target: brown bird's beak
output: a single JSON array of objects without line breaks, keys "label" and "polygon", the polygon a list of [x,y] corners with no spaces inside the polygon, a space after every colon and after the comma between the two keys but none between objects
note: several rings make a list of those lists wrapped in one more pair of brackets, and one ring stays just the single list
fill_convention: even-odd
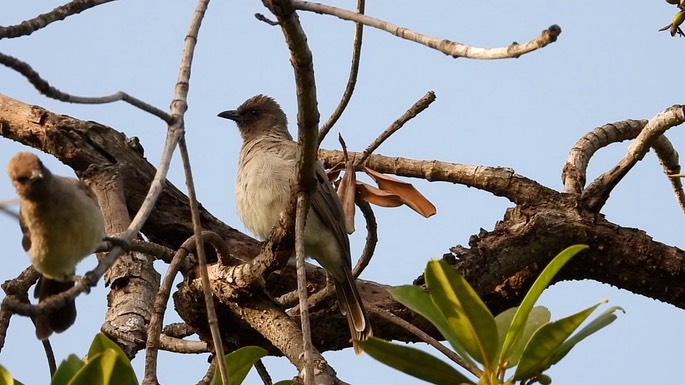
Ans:
[{"label": "brown bird's beak", "polygon": [[229,111],[224,111],[218,114],[217,116],[223,118],[232,120],[236,122],[240,122],[240,116],[236,110],[227,110]]}]

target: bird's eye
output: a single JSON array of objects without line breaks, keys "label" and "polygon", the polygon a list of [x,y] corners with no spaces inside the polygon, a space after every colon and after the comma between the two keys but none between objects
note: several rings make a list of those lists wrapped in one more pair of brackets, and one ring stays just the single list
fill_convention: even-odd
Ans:
[{"label": "bird's eye", "polygon": [[23,185],[29,182],[29,177],[24,176],[20,176],[15,179],[18,183]]}]

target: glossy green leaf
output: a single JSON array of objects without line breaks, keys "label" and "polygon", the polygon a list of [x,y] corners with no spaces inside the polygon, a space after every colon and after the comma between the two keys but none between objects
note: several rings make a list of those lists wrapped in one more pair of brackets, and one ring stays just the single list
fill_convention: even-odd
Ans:
[{"label": "glossy green leaf", "polygon": [[404,285],[387,289],[389,293],[399,302],[411,310],[417,313],[432,323],[449,343],[457,354],[469,364],[475,368],[475,364],[459,341],[457,337],[453,332],[446,319],[436,306],[428,293],[420,287],[411,285]]},{"label": "glossy green leaf", "polygon": [[76,374],[68,384],[71,385],[137,385],[138,383],[134,372],[128,359],[121,356],[118,352],[113,349],[107,349],[89,358],[88,363],[80,370]]},{"label": "glossy green leaf", "polygon": [[14,379],[13,378],[9,372],[4,367],[0,365],[0,385],[14,385],[15,383]]},{"label": "glossy green leaf", "polygon": [[486,371],[492,370],[499,347],[498,343],[497,328],[494,318],[488,309],[465,279],[444,261],[430,261],[424,275],[434,303],[446,319],[453,332],[469,354],[477,361],[483,364]]},{"label": "glossy green leaf", "polygon": [[551,361],[550,365],[554,365],[559,361],[578,343],[584,339],[612,323],[618,316],[614,313],[618,310],[624,312],[624,310],[618,306],[614,306],[605,311],[575,334],[563,342],[560,348],[555,353]]},{"label": "glossy green leaf", "polygon": [[558,254],[545,268],[529,290],[517,311],[501,347],[500,358],[500,362],[509,361],[512,355],[512,351],[522,336],[530,312],[536,302],[543,291],[549,284],[558,271],[575,255],[579,252],[589,247],[586,245],[575,245],[567,248]]},{"label": "glossy green leaf", "polygon": [[66,385],[85,364],[81,359],[74,354],[70,354],[66,359],[61,362],[52,378],[51,385]]},{"label": "glossy green leaf", "polygon": [[405,373],[433,384],[444,385],[473,384],[472,382],[450,365],[429,354],[414,348],[393,344],[378,338],[373,337],[365,341],[358,342],[364,351],[372,357],[382,363]]},{"label": "glossy green leaf", "polygon": [[[536,306],[530,312],[522,334],[511,353],[506,363],[505,368],[510,368],[517,365],[519,361],[524,348],[534,333],[543,325],[549,322],[551,318],[551,314],[549,310],[542,306]],[[515,314],[518,308],[516,307],[506,310],[495,317],[498,329],[499,341],[500,347],[502,344]]]},{"label": "glossy green leaf", "polygon": [[520,361],[513,378],[515,381],[526,379],[541,373],[552,365],[552,360],[555,353],[561,346],[564,341],[574,332],[601,303],[595,305],[577,313],[562,319],[546,324],[537,330],[533,335],[522,353]]},{"label": "glossy green leaf", "polygon": [[102,333],[97,333],[94,338],[89,348],[88,357],[93,357],[104,352],[109,349],[127,361],[129,361],[129,359],[122,349],[117,344]]},{"label": "glossy green leaf", "polygon": [[[224,361],[227,367],[231,385],[240,385],[243,381],[254,364],[260,359],[268,354],[266,350],[257,346],[245,346],[224,356]],[[219,369],[217,368],[213,379],[210,385],[221,385],[222,383]]]}]

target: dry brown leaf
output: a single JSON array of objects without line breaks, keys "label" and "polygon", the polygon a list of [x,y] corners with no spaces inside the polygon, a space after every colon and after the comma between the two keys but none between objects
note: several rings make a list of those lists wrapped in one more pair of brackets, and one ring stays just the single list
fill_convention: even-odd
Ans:
[{"label": "dry brown leaf", "polygon": [[326,172],[328,178],[331,183],[334,183],[339,176],[340,172],[345,168],[345,163],[341,162],[328,169]]},{"label": "dry brown leaf", "polygon": [[344,166],[345,168],[345,172],[338,187],[337,192],[341,202],[344,214],[344,221],[346,230],[348,234],[352,234],[355,230],[354,218],[355,214],[355,209],[356,187],[355,189],[356,175],[353,163],[349,158],[346,145],[341,135],[339,133],[339,140],[341,144],[345,158]]},{"label": "dry brown leaf", "polygon": [[405,203],[400,196],[377,188],[362,182],[356,182],[357,191],[360,193],[361,198],[370,203],[383,207],[398,207]]},{"label": "dry brown leaf", "polygon": [[388,176],[364,166],[364,170],[378,185],[380,189],[390,193],[398,195],[401,199],[402,203],[406,204],[421,215],[427,218],[435,214],[436,210],[435,206],[429,201],[411,184]]}]

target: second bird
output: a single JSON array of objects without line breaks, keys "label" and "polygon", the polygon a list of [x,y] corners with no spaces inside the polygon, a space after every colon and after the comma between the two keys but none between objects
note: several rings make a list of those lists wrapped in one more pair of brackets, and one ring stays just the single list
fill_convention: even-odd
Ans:
[{"label": "second bird", "polygon": [[[291,186],[296,174],[297,144],[288,131],[286,115],[275,101],[268,96],[258,95],[247,100],[235,110],[221,112],[218,116],[235,121],[239,129],[243,142],[240,153],[235,195],[238,215],[246,227],[261,239],[267,239],[273,227],[277,225],[281,213],[285,210],[291,195]],[[347,318],[353,341],[365,340],[372,335],[371,327],[351,272],[351,258],[349,241],[343,220],[344,216],[340,201],[326,175],[321,162],[315,165],[316,190],[311,197],[311,204],[307,216],[304,238],[305,254],[317,260],[333,279],[341,311]],[[355,353],[360,352],[355,343]]]}]

